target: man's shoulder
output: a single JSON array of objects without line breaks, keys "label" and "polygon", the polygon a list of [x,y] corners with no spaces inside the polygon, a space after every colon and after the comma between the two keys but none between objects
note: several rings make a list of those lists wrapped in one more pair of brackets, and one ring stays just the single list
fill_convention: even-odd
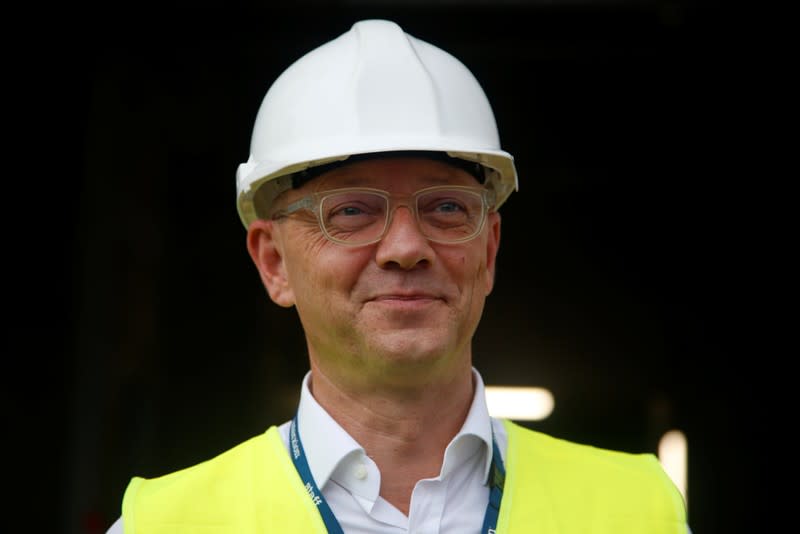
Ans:
[{"label": "man's shoulder", "polygon": [[[586,532],[594,525],[606,525],[609,531],[664,533],[686,532],[685,502],[653,453],[635,453],[599,447],[565,439],[527,428],[515,423],[506,422],[508,439],[506,487],[509,493],[526,502],[528,506],[510,508],[504,524],[544,524],[552,517],[556,517],[565,531]],[[543,508],[536,503],[549,503]]]},{"label": "man's shoulder", "polygon": [[[187,498],[190,502],[209,492],[221,495],[236,495],[238,488],[250,487],[263,477],[276,478],[283,476],[286,469],[285,463],[291,464],[276,427],[271,427],[266,432],[252,437],[207,460],[155,477],[133,477],[127,486],[123,500],[123,512],[128,506],[147,507],[152,503],[183,503]],[[173,507],[180,510],[180,504]]]},{"label": "man's shoulder", "polygon": [[608,471],[623,470],[660,471],[661,467],[655,455],[649,452],[631,452],[601,447],[556,436],[528,428],[514,422],[505,422],[509,437],[509,448],[523,454],[528,457],[532,456],[550,464],[569,464],[579,469],[590,466],[595,469],[603,469]]},{"label": "man's shoulder", "polygon": [[263,451],[274,449],[277,444],[282,445],[277,427],[273,426],[263,433],[251,437],[238,443],[208,459],[173,471],[156,477],[145,479],[150,482],[158,482],[162,484],[171,484],[180,479],[189,481],[197,477],[221,474],[225,473],[229,476],[240,470],[248,471],[254,462],[265,462],[270,455],[265,455]]},{"label": "man's shoulder", "polygon": [[264,433],[252,437],[207,460],[159,477],[147,479],[136,477],[130,482],[123,498],[123,513],[126,531],[132,525],[148,524],[148,532],[206,532],[213,525],[213,532],[254,532],[283,530],[289,532],[321,532],[323,525],[313,504],[307,497],[306,490],[292,463],[277,427],[272,426]]}]

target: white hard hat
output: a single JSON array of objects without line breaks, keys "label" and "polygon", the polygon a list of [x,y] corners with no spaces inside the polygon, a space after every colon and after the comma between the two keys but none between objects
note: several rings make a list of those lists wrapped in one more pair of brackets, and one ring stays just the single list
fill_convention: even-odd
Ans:
[{"label": "white hard hat", "polygon": [[304,55],[283,72],[268,90],[259,109],[252,135],[249,160],[237,168],[237,209],[244,225],[266,215],[273,200],[282,192],[292,187],[292,175],[309,168],[345,159],[354,155],[401,151],[430,151],[481,164],[486,170],[486,185],[495,190],[495,208],[499,207],[517,187],[517,175],[511,155],[501,149],[493,111],[482,87],[464,64],[444,50],[407,34],[394,22],[382,20],[364,20],[354,24],[348,32]]}]

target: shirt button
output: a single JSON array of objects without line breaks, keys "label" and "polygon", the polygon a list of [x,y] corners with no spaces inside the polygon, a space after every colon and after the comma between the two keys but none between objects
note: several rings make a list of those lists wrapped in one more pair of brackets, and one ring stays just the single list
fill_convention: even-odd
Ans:
[{"label": "shirt button", "polygon": [[360,463],[355,466],[354,470],[354,474],[356,478],[360,480],[364,480],[367,476],[367,470],[366,466],[362,463]]}]

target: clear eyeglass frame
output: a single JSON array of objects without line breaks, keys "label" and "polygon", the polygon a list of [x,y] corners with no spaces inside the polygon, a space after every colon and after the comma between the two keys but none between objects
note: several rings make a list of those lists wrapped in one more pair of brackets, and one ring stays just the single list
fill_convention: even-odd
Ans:
[{"label": "clear eyeglass frame", "polygon": [[[351,247],[368,245],[380,241],[385,235],[391,225],[394,213],[397,208],[404,205],[410,209],[421,233],[431,241],[448,244],[462,243],[474,239],[482,231],[488,214],[494,206],[495,198],[494,191],[480,186],[457,186],[446,185],[423,188],[409,195],[393,195],[387,191],[373,188],[361,187],[343,188],[317,192],[301,198],[282,209],[275,210],[269,218],[273,220],[279,220],[287,217],[301,210],[307,210],[313,213],[323,234],[329,241],[342,245]],[[387,206],[386,215],[383,227],[376,236],[363,240],[347,240],[339,239],[332,235],[325,226],[322,208],[326,200],[333,196],[349,192],[362,192],[374,194],[384,198]],[[427,234],[419,217],[418,200],[423,195],[439,191],[449,191],[470,192],[481,199],[480,220],[472,233],[453,239],[445,239],[433,237]],[[408,199],[404,203],[400,199]]]}]

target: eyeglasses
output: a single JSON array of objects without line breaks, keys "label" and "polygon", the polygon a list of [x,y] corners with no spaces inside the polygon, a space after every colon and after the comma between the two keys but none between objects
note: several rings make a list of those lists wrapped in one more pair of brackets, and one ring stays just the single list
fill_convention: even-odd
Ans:
[{"label": "eyeglasses", "polygon": [[483,228],[487,213],[494,202],[493,191],[480,187],[456,186],[434,186],[417,191],[411,195],[395,196],[385,191],[371,188],[353,188],[337,189],[315,193],[300,199],[272,215],[273,220],[281,219],[303,209],[313,212],[325,237],[332,242],[348,246],[359,246],[377,242],[384,236],[391,223],[392,215],[398,206],[405,205],[412,211],[422,234],[432,241],[443,243],[457,243],[467,241],[477,236]]}]

